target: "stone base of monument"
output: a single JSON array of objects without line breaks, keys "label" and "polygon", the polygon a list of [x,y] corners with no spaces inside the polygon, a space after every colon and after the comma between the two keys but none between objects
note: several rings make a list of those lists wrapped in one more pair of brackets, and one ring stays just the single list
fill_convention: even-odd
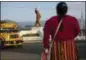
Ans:
[{"label": "stone base of monument", "polygon": [[19,35],[20,33],[20,36],[24,36],[23,37],[24,42],[26,40],[42,40],[43,36],[43,27],[32,27],[32,29],[30,30],[20,31]]},{"label": "stone base of monument", "polygon": [[86,37],[85,39],[86,36],[77,36],[75,39],[76,40],[86,40]]}]

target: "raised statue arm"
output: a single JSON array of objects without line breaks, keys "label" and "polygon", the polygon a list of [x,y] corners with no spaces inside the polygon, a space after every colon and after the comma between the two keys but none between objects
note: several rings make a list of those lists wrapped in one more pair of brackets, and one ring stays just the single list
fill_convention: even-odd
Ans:
[{"label": "raised statue arm", "polygon": [[36,9],[38,8],[35,8],[35,11],[37,20],[41,18],[40,12]]},{"label": "raised statue arm", "polygon": [[40,27],[41,26],[40,21],[41,16],[39,10],[38,12],[37,8],[35,8],[36,20],[35,25],[36,27]]}]

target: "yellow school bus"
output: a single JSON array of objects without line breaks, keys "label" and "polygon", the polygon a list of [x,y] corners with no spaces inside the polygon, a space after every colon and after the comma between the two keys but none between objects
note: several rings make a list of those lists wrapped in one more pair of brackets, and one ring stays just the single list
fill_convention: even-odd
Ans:
[{"label": "yellow school bus", "polygon": [[19,34],[18,24],[14,23],[15,22],[2,21],[0,23],[0,47],[14,46],[19,46],[20,48],[23,44],[23,40],[21,36]]}]

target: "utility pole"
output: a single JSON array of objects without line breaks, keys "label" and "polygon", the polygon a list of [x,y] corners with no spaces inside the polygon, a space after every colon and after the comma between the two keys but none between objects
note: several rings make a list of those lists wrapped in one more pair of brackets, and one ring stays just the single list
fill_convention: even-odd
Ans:
[{"label": "utility pole", "polygon": [[[85,11],[85,39],[86,37],[86,9]],[[85,9],[86,7],[86,1],[85,3]]]},{"label": "utility pole", "polygon": [[81,35],[82,37],[84,32],[83,31],[84,27],[83,18],[83,13],[81,9],[81,16],[80,23],[81,31]]}]

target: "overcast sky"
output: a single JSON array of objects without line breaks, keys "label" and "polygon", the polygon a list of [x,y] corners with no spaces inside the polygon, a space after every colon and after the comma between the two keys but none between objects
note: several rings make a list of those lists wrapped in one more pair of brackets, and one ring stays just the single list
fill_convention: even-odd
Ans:
[{"label": "overcast sky", "polygon": [[[50,18],[51,16],[55,16],[56,14],[56,9],[55,11],[56,5],[59,3],[57,2],[1,2],[1,18],[2,20],[7,19],[8,19],[19,22],[22,21],[22,22],[25,21],[25,22],[30,21],[35,21],[35,16],[34,9],[37,8],[38,8],[38,9],[42,16],[41,20],[46,20]],[[66,2],[68,5],[68,14],[75,16],[78,20],[79,19],[81,18],[81,10],[83,12],[84,20],[85,18],[85,2]]]}]

